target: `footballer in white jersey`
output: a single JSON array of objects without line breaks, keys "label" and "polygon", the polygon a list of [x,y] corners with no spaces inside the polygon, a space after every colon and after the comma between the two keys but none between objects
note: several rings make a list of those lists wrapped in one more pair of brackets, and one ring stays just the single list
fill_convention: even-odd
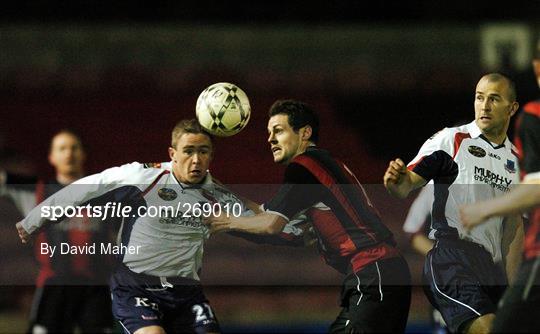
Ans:
[{"label": "footballer in white jersey", "polygon": [[489,251],[495,263],[502,262],[501,247],[503,217],[492,217],[493,224],[486,224],[468,233],[459,222],[459,206],[465,203],[471,203],[499,196],[507,192],[519,182],[519,171],[516,150],[507,137],[504,143],[497,145],[492,143],[483,135],[474,121],[468,124],[458,127],[444,129],[426,141],[415,158],[408,164],[408,168],[427,180],[434,180],[434,184],[425,186],[432,188],[434,192],[434,199],[431,211],[432,218],[430,238],[434,239],[438,237],[453,236],[479,244]]},{"label": "footballer in white jersey", "polygon": [[424,279],[428,284],[425,288],[426,295],[434,307],[439,310],[451,332],[489,332],[497,304],[507,285],[515,276],[520,259],[520,250],[523,240],[523,225],[519,214],[503,218],[493,218],[490,223],[470,233],[463,228],[459,220],[459,206],[497,197],[509,192],[518,181],[519,170],[515,150],[506,133],[512,117],[519,107],[516,98],[515,84],[507,77],[498,73],[491,73],[481,77],[476,86],[474,100],[475,121],[462,126],[443,129],[425,142],[414,159],[406,166],[400,158],[390,162],[383,178],[384,184],[389,193],[397,197],[404,198],[413,190],[433,181],[433,202],[431,210],[431,238],[435,239],[435,246],[428,252],[423,272]]}]

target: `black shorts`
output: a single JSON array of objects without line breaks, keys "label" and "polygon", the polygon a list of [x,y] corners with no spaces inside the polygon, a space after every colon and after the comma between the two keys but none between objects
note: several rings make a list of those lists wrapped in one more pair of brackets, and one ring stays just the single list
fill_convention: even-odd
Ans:
[{"label": "black shorts", "polygon": [[341,302],[342,310],[330,328],[330,333],[371,333],[375,332],[396,333],[403,333],[406,327],[411,298],[411,279],[408,265],[402,257],[397,257],[373,262],[356,273],[352,273],[346,276],[342,287]]},{"label": "black shorts", "polygon": [[428,254],[424,265],[423,278],[425,282],[424,289],[429,300],[434,307],[439,310],[451,332],[459,332],[461,326],[468,321],[486,314],[495,313],[499,301],[507,285],[506,276],[501,268],[494,264],[490,253],[478,244],[458,239],[441,239],[436,242],[435,246]]},{"label": "black shorts", "polygon": [[43,287],[37,288],[34,297],[30,318],[30,327],[29,332],[66,333],[71,333],[75,332],[75,328],[79,328],[81,333],[108,333],[112,332],[113,326],[113,318],[111,310],[111,304],[110,291],[108,286],[68,286],[46,285]]},{"label": "black shorts", "polygon": [[127,333],[132,333],[143,327],[156,325],[164,328],[166,333],[194,333],[219,332],[220,330],[218,322],[198,281],[185,279],[173,280],[168,280],[168,284],[160,281],[159,277],[151,277],[133,272],[121,265],[115,272],[111,279],[111,286],[113,314]]},{"label": "black shorts", "polygon": [[497,333],[538,333],[540,330],[540,257],[523,262],[520,268],[514,284],[510,286],[503,296],[500,307],[497,311],[495,320],[493,324],[492,332]]}]

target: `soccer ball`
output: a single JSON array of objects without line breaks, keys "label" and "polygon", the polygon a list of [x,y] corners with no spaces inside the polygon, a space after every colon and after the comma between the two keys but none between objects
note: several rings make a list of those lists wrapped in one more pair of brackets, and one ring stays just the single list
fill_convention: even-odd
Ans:
[{"label": "soccer ball", "polygon": [[222,137],[231,136],[241,131],[247,124],[250,117],[251,109],[248,97],[242,89],[232,83],[220,82],[212,85],[208,87],[199,95],[196,106],[196,116],[200,124],[205,130],[214,135]]}]

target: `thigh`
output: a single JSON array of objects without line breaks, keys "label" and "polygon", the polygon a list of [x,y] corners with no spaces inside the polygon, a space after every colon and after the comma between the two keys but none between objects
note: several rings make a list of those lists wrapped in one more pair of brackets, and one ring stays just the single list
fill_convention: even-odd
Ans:
[{"label": "thigh", "polygon": [[150,326],[159,326],[163,327],[163,317],[162,306],[159,299],[155,297],[152,293],[145,291],[144,287],[138,286],[125,285],[121,283],[121,279],[115,275],[111,280],[112,313],[126,331],[133,333],[140,328]]},{"label": "thigh", "polygon": [[462,325],[471,320],[496,311],[496,302],[493,298],[482,285],[477,276],[467,265],[466,255],[459,249],[435,248],[428,253],[424,267],[423,277],[427,285],[424,290],[428,298],[435,308],[439,310],[450,331],[457,332]]},{"label": "thigh", "polygon": [[[357,283],[353,286],[349,280],[347,297],[348,316],[355,333],[387,332],[400,333],[405,331],[410,306],[411,294],[410,280],[408,268],[403,259],[397,258],[375,262],[354,275],[349,279]],[[396,277],[401,277],[397,281]]]},{"label": "thigh", "polygon": [[184,287],[175,287],[174,295],[176,296],[175,307],[166,311],[164,315],[164,327],[166,332],[181,333],[216,333],[221,331],[218,320],[213,310],[203,292],[201,286],[196,286]]}]

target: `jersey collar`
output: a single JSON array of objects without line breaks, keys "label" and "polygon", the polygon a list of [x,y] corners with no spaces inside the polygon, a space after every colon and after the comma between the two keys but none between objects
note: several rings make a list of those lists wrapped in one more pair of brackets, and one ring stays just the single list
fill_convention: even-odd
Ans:
[{"label": "jersey collar", "polygon": [[[490,141],[484,136],[474,120],[471,123],[467,124],[467,130],[472,138],[480,138],[487,142],[487,143],[495,149],[506,147],[506,145],[505,145],[508,141],[508,137],[505,137],[505,140],[500,145],[496,145]],[[510,147],[511,149],[511,145],[509,145]]]},{"label": "jersey collar", "polygon": [[196,184],[188,184],[181,182],[180,181],[176,179],[172,170],[172,161],[167,167],[173,180],[175,181],[173,182],[177,184],[183,189],[199,189],[201,188],[209,190],[213,190],[214,188],[214,184],[212,176],[209,171],[202,183]]}]

